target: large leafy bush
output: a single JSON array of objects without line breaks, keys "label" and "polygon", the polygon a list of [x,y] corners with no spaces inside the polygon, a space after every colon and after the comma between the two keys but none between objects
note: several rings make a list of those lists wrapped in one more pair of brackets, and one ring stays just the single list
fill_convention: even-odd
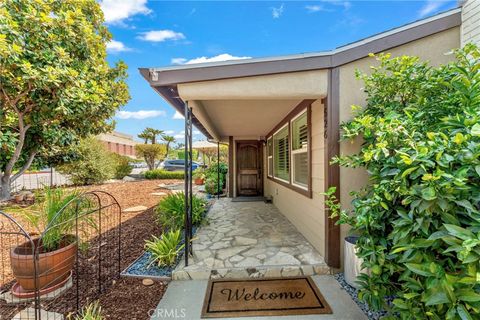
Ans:
[{"label": "large leafy bush", "polygon": [[71,162],[58,167],[59,171],[69,176],[69,177],[74,184],[83,185],[98,184],[114,177],[115,171],[115,164],[111,154],[102,143],[93,137],[90,137],[81,141],[75,152],[77,156],[77,160]]},{"label": "large leafy bush", "polygon": [[117,154],[116,153],[112,153],[111,155],[114,167],[114,178],[118,179],[122,179],[126,176],[127,176],[131,173],[133,169],[133,165],[130,165],[130,161],[132,161],[132,159],[126,156]]},{"label": "large leafy bush", "polygon": [[444,66],[432,67],[414,57],[391,58],[387,55],[377,56],[380,66],[372,68],[371,74],[357,74],[365,83],[366,105],[350,122],[343,124],[343,139],[363,138],[364,142],[359,153],[341,157],[335,161],[344,166],[365,168],[370,175],[370,183],[365,189],[354,193],[353,214],[341,212],[340,222],[350,224],[354,233],[358,234],[358,256],[364,259],[364,266],[370,270],[370,275],[364,274],[360,277],[361,289],[360,297],[373,307],[389,309],[385,297],[394,296],[390,318],[415,319],[465,319],[480,318],[480,144],[480,52],[475,46],[468,45],[463,49],[455,52],[456,61]]}]

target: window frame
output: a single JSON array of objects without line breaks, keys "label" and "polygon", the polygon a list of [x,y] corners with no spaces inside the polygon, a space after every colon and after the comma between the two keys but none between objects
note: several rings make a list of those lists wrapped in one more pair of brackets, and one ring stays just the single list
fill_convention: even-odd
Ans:
[{"label": "window frame", "polygon": [[[310,166],[309,150],[310,148],[310,141],[309,137],[310,131],[308,108],[308,106],[297,114],[289,121],[290,129],[290,134],[292,139],[291,143],[290,158],[290,176],[291,174],[290,180],[292,185],[294,186],[308,191],[309,187],[308,182],[310,178],[310,173],[307,167],[307,182],[305,185],[303,184],[296,183],[295,179],[294,160],[294,155],[301,153],[306,153],[307,157],[307,162],[308,162],[307,166]],[[305,113],[307,118],[306,120],[307,124],[307,146],[293,151],[293,124],[295,120],[304,115]]]},{"label": "window frame", "polygon": [[[273,178],[273,164],[274,166],[273,159],[273,135],[267,139],[266,142],[266,155],[267,161],[266,166],[267,164],[267,177]],[[269,141],[270,139],[272,146],[272,151],[270,155]],[[272,165],[270,165],[270,157],[272,160]],[[270,168],[271,170],[271,175],[270,172]]]},{"label": "window frame", "polygon": [[287,158],[290,158],[291,148],[290,132],[289,123],[285,123],[284,125],[279,128],[272,134],[270,138],[272,139],[273,146],[272,153],[273,165],[272,176],[274,180],[281,181],[281,182],[289,184],[291,181],[291,166],[290,159],[288,159],[289,163],[288,168],[288,172],[289,180],[286,180],[276,176],[275,173],[275,156],[274,158],[275,152],[275,141],[274,136],[286,128],[287,128],[288,150],[288,154]]},{"label": "window frame", "polygon": [[[311,116],[311,106],[315,99],[302,100],[284,119],[282,119],[267,135],[265,140],[266,142],[267,154],[267,179],[286,187],[309,198],[312,198],[312,139]],[[308,163],[307,172],[308,170],[307,186],[298,185],[293,182],[292,157],[293,156],[292,149],[293,142],[292,139],[292,121],[307,111],[307,155]],[[272,176],[268,176],[268,139],[272,139],[273,146],[272,161],[274,165],[275,145],[273,139],[273,135],[286,126],[288,126],[289,148],[289,175],[290,181],[283,180],[274,176],[274,167],[272,169]]]}]

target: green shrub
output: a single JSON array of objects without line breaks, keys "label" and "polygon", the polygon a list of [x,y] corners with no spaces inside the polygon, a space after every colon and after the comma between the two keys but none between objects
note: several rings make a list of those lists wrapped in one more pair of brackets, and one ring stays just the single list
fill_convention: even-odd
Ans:
[{"label": "green shrub", "polygon": [[114,177],[115,166],[112,159],[111,154],[102,143],[93,137],[82,140],[76,150],[77,158],[75,161],[57,167],[58,171],[67,175],[74,184],[79,185],[83,185],[98,184]]},{"label": "green shrub", "polygon": [[[218,190],[221,194],[225,186],[226,180],[226,175],[228,171],[228,165],[224,163],[220,163],[219,170],[216,162],[213,162],[205,171],[205,191],[209,194],[214,195],[218,193]],[[220,188],[217,184],[218,182],[218,178],[220,178]],[[217,174],[218,170],[220,173],[220,175]]]},{"label": "green shrub", "polygon": [[114,178],[117,179],[122,179],[126,176],[127,176],[132,172],[133,168],[134,167],[130,165],[131,160],[129,157],[112,153],[111,156],[113,160],[114,166]]},{"label": "green shrub", "polygon": [[167,171],[159,169],[155,169],[153,170],[149,170],[144,173],[145,178],[148,179],[184,179],[184,171]]},{"label": "green shrub", "polygon": [[[477,319],[480,312],[480,233],[480,53],[477,47],[468,45],[462,50],[456,51],[456,62],[444,66],[432,67],[412,57],[391,58],[387,55],[379,55],[380,66],[372,69],[371,75],[358,75],[365,81],[366,107],[356,113],[354,119],[342,126],[344,139],[364,138],[360,152],[334,160],[344,166],[365,168],[370,174],[370,184],[363,190],[353,193],[353,212],[337,211],[333,215],[340,215],[340,223],[348,223],[359,237],[357,244],[358,256],[364,260],[363,267],[370,269],[370,275],[362,274],[359,278],[361,289],[359,297],[377,309],[382,308],[390,311],[389,319]],[[388,296],[394,296],[392,310],[385,303]]]},{"label": "green shrub", "polygon": [[151,253],[151,257],[148,266],[149,268],[154,262],[159,266],[174,266],[179,253],[183,248],[185,244],[180,244],[182,240],[181,232],[178,228],[178,230],[171,230],[163,234],[160,238],[152,236],[153,240],[145,240],[145,247],[147,252]]},{"label": "green shrub", "polygon": [[72,319],[76,320],[103,320],[104,318],[102,315],[102,311],[98,301],[96,301],[91,303],[80,311],[81,312]]},{"label": "green shrub", "polygon": [[[156,218],[165,228],[172,229],[182,229],[184,226],[184,213],[185,215],[184,193],[170,194],[161,200],[155,210]],[[200,225],[203,219],[203,216],[206,210],[206,201],[193,194],[192,200],[193,204],[192,211],[192,225]]]}]

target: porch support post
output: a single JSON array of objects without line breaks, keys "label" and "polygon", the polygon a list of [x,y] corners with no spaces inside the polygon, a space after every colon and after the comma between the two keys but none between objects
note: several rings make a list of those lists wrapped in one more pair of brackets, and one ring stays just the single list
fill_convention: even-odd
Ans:
[{"label": "porch support post", "polygon": [[184,216],[184,250],[185,266],[188,266],[189,260],[189,255],[191,252],[190,244],[191,234],[191,193],[192,189],[191,178],[192,166],[191,157],[192,155],[191,150],[191,137],[192,125],[191,110],[188,105],[188,100],[184,104],[185,132],[184,161],[185,159],[184,176],[184,205],[185,209]]},{"label": "porch support post", "polygon": [[[193,237],[193,118],[192,108],[189,108],[189,153],[189,163],[188,167],[189,173],[188,177],[189,177],[188,181],[189,187],[189,203],[188,209],[189,220],[188,218],[189,224],[188,228],[189,236],[189,242]],[[189,243],[189,252],[193,257],[193,247],[191,243]]]},{"label": "porch support post", "polygon": [[220,199],[220,190],[222,189],[220,185],[220,144],[217,140],[217,199]]},{"label": "porch support post", "polygon": [[233,136],[229,136],[229,142],[228,169],[228,180],[229,178],[228,185],[228,194],[230,198],[233,198],[234,192],[234,184],[233,180],[234,168],[234,161],[233,157],[234,145]]},{"label": "porch support post", "polygon": [[[332,157],[339,155],[340,147],[339,139],[340,141],[339,88],[339,68],[334,68],[328,70],[328,92],[327,97],[324,101],[324,150],[325,160],[324,158],[325,191],[332,187],[336,187],[336,191],[335,195],[340,201],[340,167],[336,164],[330,164]],[[340,268],[340,226],[335,224],[337,220],[329,217],[329,210],[325,206],[325,260],[329,267]]]}]

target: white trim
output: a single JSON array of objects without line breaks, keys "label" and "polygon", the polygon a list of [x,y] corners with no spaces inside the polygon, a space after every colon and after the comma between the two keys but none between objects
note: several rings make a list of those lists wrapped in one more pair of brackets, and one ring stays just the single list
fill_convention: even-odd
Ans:
[{"label": "white trim", "polygon": [[[272,141],[273,152],[272,156],[273,160],[272,177],[275,180],[282,181],[286,183],[290,184],[291,179],[291,177],[290,162],[288,168],[288,173],[290,180],[286,180],[278,177],[275,174],[275,156],[274,158],[275,152],[275,143],[274,136],[277,134],[286,127],[288,131],[287,135],[289,148],[290,149],[291,145],[290,136],[290,122],[286,122],[286,123],[271,135]],[[289,158],[290,156],[290,150],[287,150],[289,151]]]},{"label": "white trim", "polygon": [[[306,108],[302,111],[301,111],[296,115],[289,121],[290,126],[291,144],[290,160],[291,184],[294,186],[305,190],[308,191],[308,183],[306,184],[302,184],[296,183],[295,178],[294,154],[306,153],[308,159],[308,136],[307,139],[307,145],[302,145],[302,148],[297,149],[293,151],[293,141],[294,139],[293,134],[294,136],[293,125],[294,121],[298,119],[302,115],[306,114],[307,118],[307,127],[308,125],[308,108]],[[312,128],[308,128],[309,131]],[[307,179],[311,178],[307,176]],[[309,163],[306,165],[310,165]],[[306,160],[309,161],[309,159]]]}]

